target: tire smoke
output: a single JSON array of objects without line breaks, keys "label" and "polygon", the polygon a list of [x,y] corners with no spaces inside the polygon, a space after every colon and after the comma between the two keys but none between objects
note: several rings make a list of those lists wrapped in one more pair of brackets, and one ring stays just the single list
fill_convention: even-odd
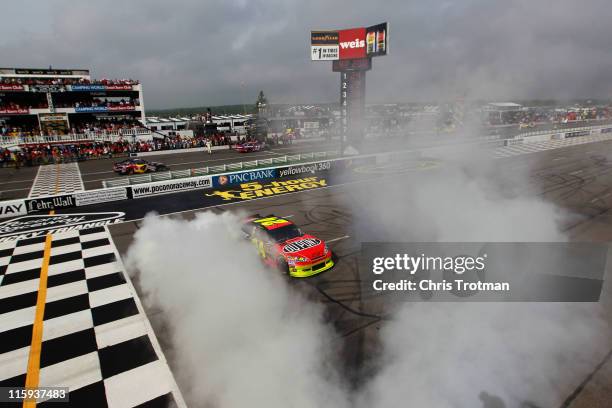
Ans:
[{"label": "tire smoke", "polygon": [[[608,351],[611,335],[601,304],[554,303],[402,303],[391,312],[391,318],[380,330],[382,354],[371,363],[376,374],[367,382],[358,399],[358,408],[406,406],[444,408],[459,407],[480,408],[557,407]],[[568,213],[534,193],[527,165],[505,173],[493,162],[484,158],[488,152],[470,146],[463,149],[443,149],[433,155],[442,163],[438,169],[416,175],[406,174],[388,182],[376,181],[376,194],[366,191],[354,193],[350,200],[359,232],[359,241],[423,242],[552,242],[569,240],[561,230]]]},{"label": "tire smoke", "polygon": [[332,330],[323,323],[321,307],[304,299],[289,286],[280,275],[264,268],[253,246],[239,237],[240,225],[238,216],[229,214],[218,215],[208,212],[199,214],[191,221],[148,216],[134,237],[134,241],[128,252],[126,264],[132,273],[138,271],[145,304],[163,310],[169,329],[167,333],[173,346],[175,374],[189,407],[304,407],[345,407],[346,400],[341,383],[333,370]]}]

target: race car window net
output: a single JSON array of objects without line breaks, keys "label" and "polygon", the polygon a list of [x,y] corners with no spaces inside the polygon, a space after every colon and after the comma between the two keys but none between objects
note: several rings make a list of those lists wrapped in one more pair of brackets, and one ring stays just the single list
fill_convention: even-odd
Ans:
[{"label": "race car window net", "polygon": [[268,235],[277,242],[283,242],[293,238],[301,237],[303,234],[297,226],[291,224],[286,226],[278,228],[271,230],[267,230]]}]

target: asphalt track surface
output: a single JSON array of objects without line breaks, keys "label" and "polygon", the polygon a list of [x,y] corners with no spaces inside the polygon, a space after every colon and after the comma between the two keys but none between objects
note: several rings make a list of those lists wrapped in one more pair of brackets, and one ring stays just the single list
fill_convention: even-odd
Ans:
[{"label": "asphalt track surface", "polygon": [[[386,317],[385,303],[383,297],[362,287],[360,280],[358,262],[361,242],[368,239],[359,229],[359,207],[354,204],[355,196],[365,189],[371,191],[376,178],[350,178],[351,183],[252,200],[235,200],[219,203],[207,209],[215,212],[232,211],[289,216],[306,231],[326,240],[338,259],[336,266],[331,270],[311,278],[291,281],[291,285],[295,286],[309,298],[325,305],[327,318],[335,327],[338,333],[347,375],[355,374],[355,382],[365,375],[364,370],[371,357],[377,354],[379,343],[378,331]],[[577,214],[564,224],[563,228],[572,241],[586,241],[607,242],[612,240],[612,142],[599,142],[496,160],[495,164],[503,171],[512,172],[526,170],[529,174],[529,182],[525,189]],[[563,407],[582,408],[608,407],[612,394],[609,385],[612,381],[612,356],[602,356],[600,365],[593,367],[592,375],[563,392],[567,397]],[[113,239],[122,254],[126,252],[141,221],[135,220],[110,227]],[[601,300],[612,323],[612,285],[611,273],[608,269]],[[449,170],[442,165],[408,170],[404,175],[416,182],[424,172],[438,172],[442,176]],[[169,215],[189,219],[203,209],[194,209]],[[130,218],[138,218],[142,212],[126,209]],[[214,205],[202,195],[201,207]],[[153,321],[163,311],[150,311]],[[167,202],[168,198],[159,196],[158,203]],[[160,336],[162,344],[168,340]]]}]

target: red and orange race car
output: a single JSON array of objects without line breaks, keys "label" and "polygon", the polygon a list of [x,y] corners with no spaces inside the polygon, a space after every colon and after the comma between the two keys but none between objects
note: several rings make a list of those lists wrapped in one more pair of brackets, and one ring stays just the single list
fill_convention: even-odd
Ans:
[{"label": "red and orange race car", "polygon": [[241,153],[254,152],[265,150],[267,147],[265,143],[266,142],[256,141],[248,141],[250,142],[245,142],[238,144],[235,145],[234,150]]},{"label": "red and orange race car", "polygon": [[251,240],[256,246],[264,262],[269,266],[276,267],[293,277],[307,277],[320,273],[333,267],[332,252],[322,240],[314,236],[304,233],[291,221],[271,215],[262,217],[258,214],[246,219],[242,227],[246,238]]},{"label": "red and orange race car", "polygon": [[113,166],[113,171],[120,174],[142,174],[150,172],[166,171],[170,169],[165,165],[161,163],[157,162],[150,162],[146,160],[135,158],[131,158],[120,162],[116,162]]}]

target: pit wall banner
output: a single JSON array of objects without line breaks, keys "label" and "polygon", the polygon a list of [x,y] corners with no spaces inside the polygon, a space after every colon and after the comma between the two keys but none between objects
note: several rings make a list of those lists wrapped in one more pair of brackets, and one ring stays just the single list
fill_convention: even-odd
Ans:
[{"label": "pit wall banner", "polygon": [[117,187],[115,188],[111,188],[79,192],[74,194],[76,206],[83,206],[100,203],[125,200],[128,199],[127,189],[124,187]]},{"label": "pit wall banner", "polygon": [[213,187],[220,187],[239,184],[246,183],[253,181],[276,178],[278,173],[277,168],[266,169],[249,171],[226,174],[217,176],[213,176]]},{"label": "pit wall banner", "polygon": [[585,131],[581,131],[567,132],[565,136],[567,138],[576,137],[587,136],[591,134],[591,130],[587,130]]},{"label": "pit wall banner", "polygon": [[27,213],[26,205],[24,199],[18,200],[0,201],[0,218],[5,218],[28,214]]},{"label": "pit wall banner", "polygon": [[319,162],[306,164],[283,167],[277,169],[279,178],[287,177],[291,176],[307,174],[316,174],[320,172],[331,170],[333,161],[325,161]]},{"label": "pit wall banner", "polygon": [[143,184],[139,186],[131,186],[131,198],[135,199],[152,196],[197,189],[206,189],[212,187],[212,181],[210,176],[202,176],[200,177],[194,177],[186,179],[177,179]]},{"label": "pit wall banner", "polygon": [[69,208],[76,207],[76,202],[74,194],[64,194],[66,195],[50,196],[27,199],[25,201],[27,212],[30,213],[42,211],[48,211],[56,209]]}]

